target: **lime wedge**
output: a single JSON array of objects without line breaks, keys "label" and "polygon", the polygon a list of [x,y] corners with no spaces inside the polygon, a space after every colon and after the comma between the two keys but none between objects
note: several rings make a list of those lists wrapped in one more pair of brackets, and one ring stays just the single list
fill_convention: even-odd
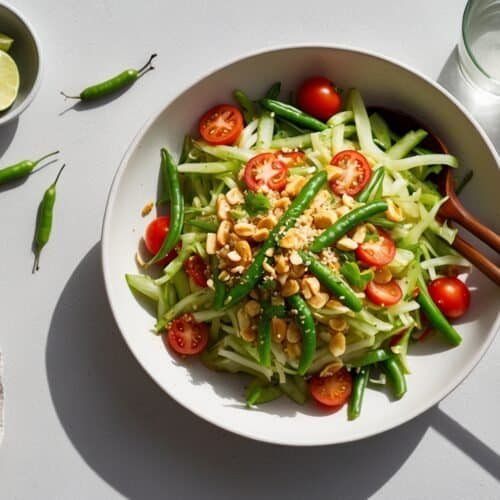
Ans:
[{"label": "lime wedge", "polygon": [[0,112],[10,107],[16,98],[19,90],[19,72],[16,64],[12,58],[6,52],[0,51]]},{"label": "lime wedge", "polygon": [[10,50],[11,46],[14,41],[11,37],[2,33],[0,33],[0,50],[7,52]]}]

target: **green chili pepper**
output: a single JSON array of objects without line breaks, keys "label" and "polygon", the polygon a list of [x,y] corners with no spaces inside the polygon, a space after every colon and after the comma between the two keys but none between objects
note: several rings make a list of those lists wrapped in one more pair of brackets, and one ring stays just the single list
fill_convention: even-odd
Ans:
[{"label": "green chili pepper", "polygon": [[109,79],[100,83],[87,87],[77,96],[66,95],[63,91],[60,92],[65,98],[76,99],[83,101],[94,101],[116,93],[130,86],[139,78],[154,68],[151,64],[152,60],[158,55],[153,53],[146,64],[139,69],[128,69]]},{"label": "green chili pepper", "polygon": [[331,226],[313,240],[310,248],[313,252],[318,253],[326,247],[334,243],[347,233],[349,231],[375,214],[388,210],[388,204],[384,201],[375,201],[356,208],[346,214],[339,219]]},{"label": "green chili pepper", "polygon": [[316,349],[316,329],[313,314],[305,301],[298,293],[287,298],[287,303],[290,309],[296,313],[297,321],[302,337],[302,352],[297,371],[298,375],[304,375],[312,364]]},{"label": "green chili pepper", "polygon": [[372,194],[376,194],[382,184],[385,175],[385,171],[383,167],[379,167],[374,173],[371,178],[369,182],[357,197],[357,201],[361,202],[366,203]]},{"label": "green chili pepper", "polygon": [[245,122],[248,123],[254,119],[257,115],[254,104],[246,94],[242,90],[236,89],[233,93],[234,98],[243,110],[243,114],[245,119]]},{"label": "green chili pepper", "polygon": [[281,88],[281,82],[278,81],[273,84],[268,90],[265,95],[266,98],[271,99],[277,99],[279,96]]},{"label": "green chili pepper", "polygon": [[26,160],[10,166],[0,169],[0,185],[8,183],[18,179],[23,178],[29,175],[33,170],[36,166],[46,159],[59,153],[59,151],[54,151],[34,161],[30,160]]},{"label": "green chili pepper", "polygon": [[461,343],[462,339],[459,334],[447,320],[436,305],[428,293],[426,285],[423,279],[420,276],[418,281],[419,287],[419,293],[416,299],[425,314],[430,325],[441,332],[441,333],[451,345],[458,345]]},{"label": "green chili pepper", "polygon": [[275,246],[278,239],[295,224],[298,218],[311,202],[326,181],[327,175],[325,171],[321,171],[312,176],[311,178],[291,204],[285,213],[279,220],[276,226],[272,229],[268,238],[255,255],[253,260],[242,276],[240,281],[229,293],[226,303],[226,307],[230,307],[244,298],[255,286],[259,280],[263,270],[263,264],[267,257],[266,252]]},{"label": "green chili pepper", "polygon": [[35,259],[33,269],[33,273],[39,269],[39,262],[41,250],[49,241],[52,228],[54,207],[56,198],[56,186],[60,176],[66,165],[63,165],[60,169],[54,181],[45,192],[41,202],[40,202],[34,240],[35,252]]},{"label": "green chili pepper", "polygon": [[377,350],[370,351],[364,354],[360,357],[354,359],[345,363],[349,365],[355,367],[362,367],[371,365],[380,362],[384,361],[390,358],[392,356],[383,349],[375,349]]},{"label": "green chili pepper", "polygon": [[368,367],[364,367],[354,376],[353,387],[348,406],[348,420],[354,420],[360,416],[364,394],[368,381],[370,371]]},{"label": "green chili pepper", "polygon": [[163,148],[161,151],[162,161],[165,165],[164,172],[167,177],[170,193],[170,226],[166,237],[159,251],[146,265],[149,266],[164,258],[175,246],[178,242],[180,238],[184,221],[184,198],[180,186],[180,182],[178,172],[171,156],[167,150]]},{"label": "green chili pepper", "polygon": [[327,266],[318,261],[318,260],[309,253],[304,251],[298,251],[299,254],[305,264],[309,269],[329,291],[336,295],[341,302],[355,312],[361,311],[363,307],[362,301],[358,298],[351,288],[345,283]]},{"label": "green chili pepper", "polygon": [[307,114],[293,106],[273,99],[264,98],[260,102],[261,105],[268,110],[275,113],[278,116],[286,119],[298,125],[314,131],[322,131],[329,128],[326,124]]},{"label": "green chili pepper", "polygon": [[387,377],[389,383],[392,389],[394,396],[399,399],[406,393],[407,389],[405,376],[397,358],[395,357],[390,357],[390,358],[382,362],[381,366]]},{"label": "green chili pepper", "polygon": [[259,363],[268,368],[271,364],[271,321],[272,317],[264,310],[260,318],[258,325],[258,341],[257,348],[259,356]]}]

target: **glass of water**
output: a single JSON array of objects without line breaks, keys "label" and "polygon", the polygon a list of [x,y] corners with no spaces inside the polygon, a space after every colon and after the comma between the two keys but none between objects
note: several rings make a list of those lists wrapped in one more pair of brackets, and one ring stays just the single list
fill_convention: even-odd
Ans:
[{"label": "glass of water", "polygon": [[458,46],[460,67],[466,78],[474,84],[491,93],[500,95],[500,0],[468,0],[463,16],[461,38]]}]

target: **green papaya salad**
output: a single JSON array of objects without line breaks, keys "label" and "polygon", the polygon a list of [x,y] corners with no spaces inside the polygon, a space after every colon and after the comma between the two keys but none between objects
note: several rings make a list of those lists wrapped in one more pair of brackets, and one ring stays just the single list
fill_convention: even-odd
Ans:
[{"label": "green papaya salad", "polygon": [[410,368],[406,354],[413,344],[433,333],[453,347],[462,339],[449,320],[463,315],[469,307],[469,290],[457,276],[470,265],[450,247],[457,231],[435,217],[444,200],[431,179],[445,166],[458,167],[456,157],[423,148],[427,131],[420,129],[398,133],[380,113],[369,113],[359,91],[354,89],[342,94],[323,76],[307,79],[296,92],[293,104],[280,101],[280,83],[274,84],[263,98],[253,101],[241,89],[234,92],[236,104],[222,104],[211,108],[199,120],[199,137],[186,136],[178,163],[165,148],[161,152],[161,194],[156,205],[169,207],[169,215],[158,216],[147,225],[143,239],[149,255],[137,255],[142,273],[125,276],[132,290],[153,300],[158,314],[154,332],[162,336],[172,353],[181,357],[198,355],[205,367],[222,372],[247,374],[246,403],[250,408],[285,396],[302,405],[309,399],[335,410],[348,403],[348,419],[359,417],[365,389],[388,386],[395,399],[405,396]]}]

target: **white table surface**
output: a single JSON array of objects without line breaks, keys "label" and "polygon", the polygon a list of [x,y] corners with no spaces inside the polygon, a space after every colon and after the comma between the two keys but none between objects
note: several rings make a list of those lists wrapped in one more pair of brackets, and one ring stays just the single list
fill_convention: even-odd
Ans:
[{"label": "white table surface", "polygon": [[[496,342],[469,378],[439,405],[404,426],[368,440],[335,447],[296,449],[260,444],[232,435],[196,418],[163,394],[138,367],[119,335],[106,300],[100,269],[100,230],[107,192],[121,157],[140,125],[172,96],[212,68],[255,49],[296,42],[340,43],[368,48],[393,57],[440,81],[457,92],[454,52],[464,0],[341,1],[332,0],[308,2],[293,8],[294,2],[276,0],[272,2],[131,0],[11,0],[35,25],[45,49],[46,70],[40,93],[28,111],[15,123],[0,129],[1,165],[61,148],[68,167],[60,182],[53,236],[43,255],[40,274],[31,276],[34,218],[41,193],[52,182],[56,166],[46,168],[15,189],[0,191],[0,290],[1,304],[0,344],[4,354],[6,397],[6,433],[0,453],[0,499],[113,499],[118,498],[225,499],[278,498],[500,499],[500,430],[500,342]],[[92,109],[59,114],[69,105],[57,94],[60,89],[71,91],[131,65],[138,65],[151,51],[159,51],[157,69],[119,99]],[[500,139],[490,115],[489,130],[498,148]]]}]

